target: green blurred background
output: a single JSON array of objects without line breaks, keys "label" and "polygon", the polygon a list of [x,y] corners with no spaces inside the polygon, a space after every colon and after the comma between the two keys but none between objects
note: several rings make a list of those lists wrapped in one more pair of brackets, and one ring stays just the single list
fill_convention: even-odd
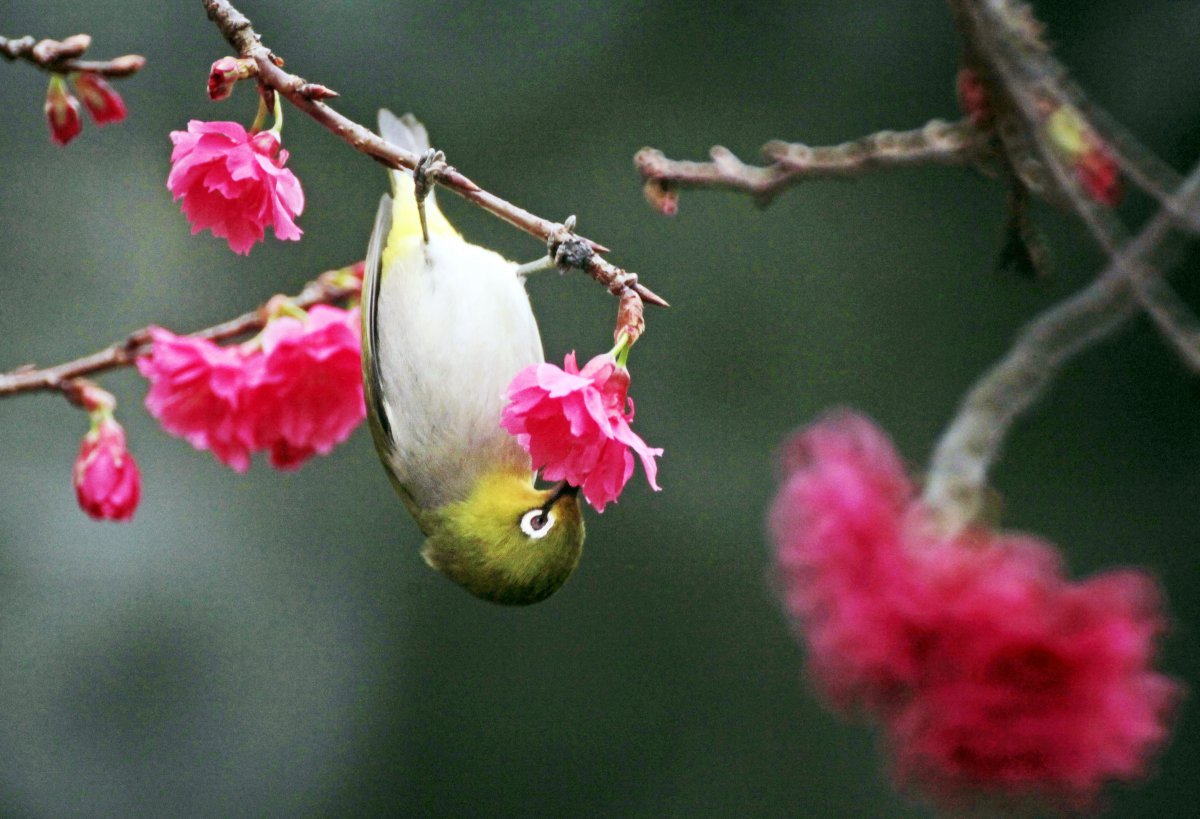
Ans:
[{"label": "green blurred background", "polygon": [[[144,473],[144,500],[132,525],[93,524],[75,506],[69,472],[86,420],[59,397],[31,394],[0,405],[0,814],[14,816],[926,816],[930,811],[894,794],[869,727],[843,723],[816,703],[802,676],[802,655],[772,593],[762,515],[775,487],[771,452],[788,432],[832,405],[853,405],[877,418],[918,470],[961,396],[1026,319],[1088,282],[1100,260],[1078,227],[1059,213],[1041,212],[1054,252],[1054,277],[1035,283],[992,274],[1005,195],[993,182],[964,169],[917,170],[793,189],[764,212],[733,193],[685,193],[673,221],[646,207],[630,158],[644,144],[695,159],[719,142],[749,159],[769,137],[825,143],[955,115],[956,38],[942,2],[680,3],[297,2],[245,0],[239,4],[293,71],[341,91],[341,111],[370,124],[379,105],[417,112],[452,162],[484,186],[545,217],[568,216],[675,306],[654,313],[632,359],[639,432],[664,449],[658,495],[636,476],[616,507],[592,517],[582,569],[556,598],[527,610],[505,610],[474,600],[421,564],[418,532],[392,494],[364,429],[334,454],[287,475],[260,464],[241,477],[161,431],[140,407],[146,386],[132,371],[106,377]],[[86,132],[65,150],[50,145],[41,113],[46,76],[24,65],[0,64],[0,369],[77,357],[152,321],[182,332],[217,322],[362,256],[384,173],[290,109],[284,137],[308,197],[302,243],[266,242],[243,259],[208,234],[195,237],[166,190],[170,132],[193,118],[251,120],[255,95],[246,87],[218,107],[204,95],[208,64],[228,51],[197,0],[44,0],[3,4],[0,33],[54,36],[90,31],[97,58],[138,51],[149,59],[144,73],[118,85],[132,112],[126,124]],[[1200,388],[1144,320],[1073,365],[1015,433],[994,478],[1005,499],[1005,523],[1055,540],[1079,575],[1128,562],[1148,567],[1165,582],[1175,627],[1164,645],[1164,668],[1194,686],[1200,675],[1198,563],[1200,540]],[[1195,69],[1200,2],[1042,2],[1050,36],[1082,85],[1153,150],[1182,171],[1200,156],[1200,75]],[[549,357],[607,350],[616,304],[583,277],[547,275],[530,283]],[[1200,806],[1200,726],[1192,698],[1150,783],[1111,794],[1113,817],[1193,817]],[[444,207],[470,238],[524,261],[539,255],[538,243],[444,193]],[[1200,301],[1193,263],[1177,276],[1187,297]]]}]

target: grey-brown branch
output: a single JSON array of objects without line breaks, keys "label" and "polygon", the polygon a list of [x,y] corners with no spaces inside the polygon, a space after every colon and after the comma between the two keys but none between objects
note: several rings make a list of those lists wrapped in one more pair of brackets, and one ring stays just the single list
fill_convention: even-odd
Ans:
[{"label": "grey-brown branch", "polygon": [[[239,56],[255,60],[260,85],[280,94],[292,104],[356,149],[390,168],[414,171],[421,157],[387,142],[364,126],[345,117],[323,101],[332,95],[325,86],[309,82],[282,69],[283,61],[262,43],[261,36],[255,32],[249,19],[226,0],[202,0],[207,14]],[[442,165],[430,174],[431,180],[548,244],[550,253],[561,265],[580,269],[620,298],[627,291],[632,291],[640,301],[666,307],[667,302],[637,280],[637,275],[613,265],[600,255],[609,249],[568,229],[563,224],[537,216],[483,189],[453,167]],[[586,246],[586,252],[560,252],[564,245],[576,249]]]},{"label": "grey-brown branch", "polygon": [[[68,362],[45,368],[28,365],[0,376],[0,398],[26,392],[43,391],[63,392],[70,397],[73,383],[77,379],[132,365],[138,357],[150,353],[150,327],[145,327],[130,334],[124,339],[93,353]],[[338,303],[359,293],[361,284],[348,281],[351,277],[348,268],[325,273],[307,284],[300,294],[291,299],[298,307],[305,309],[318,304]],[[190,335],[216,342],[231,340],[261,330],[267,319],[265,304],[260,308],[219,324],[195,332]]]},{"label": "grey-brown branch", "polygon": [[935,119],[920,128],[906,131],[883,131],[837,145],[814,147],[799,143],[770,141],[761,150],[768,163],[760,166],[745,163],[723,146],[715,146],[710,150],[711,163],[669,159],[658,149],[644,148],[635,155],[634,163],[646,186],[646,195],[651,204],[669,215],[674,214],[678,189],[713,187],[740,191],[751,195],[761,205],[767,205],[784,189],[805,180],[829,178],[853,178],[875,170],[933,164],[967,164],[980,158],[988,143],[967,119],[951,123]]},{"label": "grey-brown branch", "polygon": [[88,72],[116,78],[132,75],[145,66],[145,58],[139,55],[126,55],[105,61],[79,60],[91,44],[91,36],[86,34],[76,34],[59,41],[48,39],[35,40],[31,35],[18,38],[0,37],[0,55],[10,62],[21,60],[51,73]]},{"label": "grey-brown branch", "polygon": [[[1133,290],[1161,275],[1147,260],[1159,249],[1178,220],[1173,211],[1165,208],[1111,258],[1104,272],[1088,287],[1034,319],[1022,331],[1006,355],[978,381],[965,398],[957,414],[937,444],[929,468],[924,500],[940,514],[947,528],[954,531],[975,522],[984,511],[987,476],[1014,421],[1041,395],[1067,361],[1109,335],[1142,310]],[[1187,177],[1177,194],[1178,202],[1193,208],[1200,190],[1200,166]]]}]

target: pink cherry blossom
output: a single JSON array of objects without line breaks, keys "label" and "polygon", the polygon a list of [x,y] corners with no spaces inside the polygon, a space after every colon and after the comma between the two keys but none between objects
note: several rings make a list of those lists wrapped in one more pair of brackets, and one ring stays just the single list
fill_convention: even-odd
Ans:
[{"label": "pink cherry blossom", "polygon": [[139,371],[151,382],[145,405],[167,432],[183,438],[200,450],[210,450],[219,461],[241,473],[249,468],[253,452],[267,451],[272,465],[280,469],[295,469],[314,454],[326,454],[349,436],[365,416],[360,358],[359,310],[316,305],[303,318],[285,315],[271,319],[255,343],[223,347],[204,339],[175,335],[161,328],[152,328],[152,352],[138,360]]},{"label": "pink cherry blossom", "polygon": [[97,125],[104,125],[123,121],[127,115],[127,108],[122,98],[103,77],[92,72],[80,72],[74,79],[75,85],[84,104]]},{"label": "pink cherry blossom", "polygon": [[100,419],[83,439],[72,473],[73,482],[79,506],[91,517],[98,520],[128,521],[132,518],[139,502],[141,485],[138,465],[127,449],[125,433],[120,424],[108,416]]},{"label": "pink cherry blossom", "polygon": [[152,353],[137,360],[138,371],[151,382],[144,406],[168,433],[184,438],[197,450],[209,450],[220,461],[238,472],[247,471],[255,441],[253,418],[245,409],[246,391],[261,378],[264,365],[261,351],[244,349],[238,346],[222,347],[205,339],[177,335],[158,327],[151,329]]},{"label": "pink cherry blossom", "polygon": [[271,130],[251,135],[237,122],[205,122],[192,120],[186,132],[174,131],[170,135],[174,145],[171,158],[172,165],[167,184],[175,199],[183,198],[182,209],[193,227],[193,234],[209,228],[218,237],[225,238],[236,253],[248,254],[253,245],[264,238],[266,227],[272,226],[277,239],[298,240],[302,232],[293,220],[304,210],[304,196],[299,180],[285,166],[289,153],[280,150],[280,137]]},{"label": "pink cherry blossom", "polygon": [[60,75],[56,74],[51,77],[44,107],[44,112],[51,131],[51,140],[56,145],[65,146],[82,132],[83,125],[81,111],[78,101],[70,94],[64,81]]},{"label": "pink cherry blossom", "polygon": [[812,426],[784,449],[786,477],[772,510],[771,521],[784,600],[805,641],[815,682],[836,708],[869,715],[882,725],[898,781],[954,808],[983,796],[1005,798],[1048,797],[1073,807],[1090,806],[1107,782],[1144,777],[1148,761],[1166,740],[1179,685],[1153,668],[1157,639],[1165,625],[1154,580],[1134,570],[1111,571],[1080,582],[1066,578],[1055,547],[1036,538],[979,528],[947,535],[915,493],[888,438],[865,418],[843,413]]},{"label": "pink cherry blossom", "polygon": [[657,491],[655,458],[664,450],[650,447],[629,427],[634,417],[632,401],[626,397],[630,380],[627,368],[620,366],[612,353],[596,356],[580,371],[573,352],[565,357],[564,370],[547,362],[529,366],[513,377],[507,392],[508,403],[503,412],[501,426],[515,436],[519,444],[530,453],[532,465],[548,481],[565,481],[581,488],[584,496],[598,512],[617,499],[635,469],[632,451],[638,454],[650,486]]},{"label": "pink cherry blossom", "polygon": [[314,453],[326,454],[347,438],[365,417],[362,377],[359,308],[348,310],[318,304],[309,310],[306,320],[285,316],[270,321],[260,339],[265,363],[261,379],[246,392],[245,403],[253,416],[253,437],[256,448],[268,450],[271,464],[280,469],[296,468]]}]

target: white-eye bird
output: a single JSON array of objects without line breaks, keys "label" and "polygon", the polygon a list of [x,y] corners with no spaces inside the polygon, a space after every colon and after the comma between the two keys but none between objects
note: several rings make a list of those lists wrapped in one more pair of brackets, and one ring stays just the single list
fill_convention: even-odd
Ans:
[{"label": "white-eye bird", "polygon": [[[518,266],[495,253],[463,240],[440,211],[432,194],[425,199],[423,221],[411,173],[391,170],[393,197],[383,195],[367,253],[362,291],[363,369],[368,415],[376,448],[395,489],[427,537],[421,552],[426,562],[480,598],[503,604],[530,604],[544,599],[560,588],[578,564],[585,536],[577,488],[562,483],[550,489],[536,489],[529,456],[500,425],[507,385],[521,369],[544,360],[539,332]],[[410,114],[399,118],[384,109],[379,114],[380,136],[394,145],[423,155],[430,149],[425,128]]]}]

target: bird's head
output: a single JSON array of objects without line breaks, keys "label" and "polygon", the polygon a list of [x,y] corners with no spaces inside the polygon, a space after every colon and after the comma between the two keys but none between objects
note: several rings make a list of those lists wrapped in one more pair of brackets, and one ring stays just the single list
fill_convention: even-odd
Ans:
[{"label": "bird's head", "polygon": [[466,500],[456,502],[423,516],[422,525],[430,535],[421,552],[425,561],[476,596],[499,604],[524,605],[539,602],[559,589],[579,563],[584,537],[584,523],[576,488],[563,483],[542,491],[534,487],[527,473],[494,472],[482,475]]}]

